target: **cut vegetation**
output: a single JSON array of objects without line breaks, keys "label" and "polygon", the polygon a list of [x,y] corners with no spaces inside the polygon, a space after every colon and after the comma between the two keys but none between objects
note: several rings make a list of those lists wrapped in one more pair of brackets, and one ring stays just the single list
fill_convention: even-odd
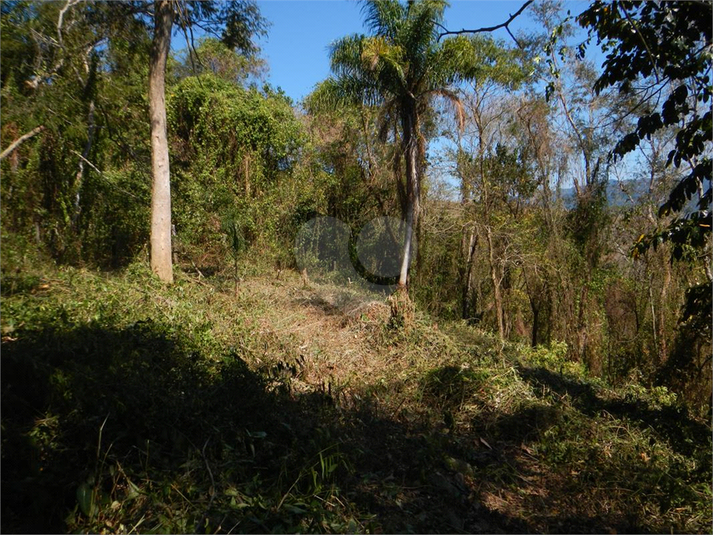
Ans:
[{"label": "cut vegetation", "polygon": [[236,299],[230,271],[204,279],[189,269],[177,273],[176,285],[167,288],[153,278],[147,264],[135,263],[120,274],[105,275],[74,268],[60,268],[18,255],[2,267],[3,527],[10,532],[371,532],[708,532],[711,522],[711,430],[708,424],[691,416],[666,388],[645,389],[635,382],[613,390],[565,360],[563,351],[499,343],[497,337],[460,322],[437,322],[419,312],[408,335],[389,327],[389,310],[383,298],[360,295],[357,290],[317,284],[305,287],[296,272],[285,273],[280,280],[257,274],[245,278]]}]

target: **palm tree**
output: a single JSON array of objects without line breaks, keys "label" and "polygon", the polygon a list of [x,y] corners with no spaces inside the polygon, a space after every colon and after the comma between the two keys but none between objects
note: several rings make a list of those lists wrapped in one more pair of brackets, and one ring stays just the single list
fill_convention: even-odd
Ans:
[{"label": "palm tree", "polygon": [[400,129],[400,149],[404,160],[406,181],[405,240],[398,287],[406,289],[408,280],[408,272],[413,252],[413,231],[419,219],[422,179],[424,171],[426,140],[422,130],[422,121],[436,97],[444,98],[454,105],[458,122],[462,124],[462,107],[453,87],[461,82],[474,79],[480,70],[484,39],[461,36],[440,40],[439,35],[444,11],[448,4],[447,0],[410,0],[405,3],[395,0],[364,0],[362,10],[371,35],[355,35],[344,37],[333,44],[331,51],[331,67],[333,75],[320,85],[314,95],[317,100],[333,105],[350,102],[370,106],[380,106],[384,123],[395,122]]}]

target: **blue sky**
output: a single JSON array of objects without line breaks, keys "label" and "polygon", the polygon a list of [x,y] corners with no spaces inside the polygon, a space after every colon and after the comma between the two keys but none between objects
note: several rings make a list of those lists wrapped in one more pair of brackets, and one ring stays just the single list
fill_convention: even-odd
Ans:
[{"label": "blue sky", "polygon": [[[361,5],[352,0],[259,0],[258,4],[264,17],[272,23],[267,39],[260,39],[262,55],[269,65],[268,81],[275,87],[281,87],[296,103],[312,91],[314,86],[329,75],[328,50],[330,43],[348,34],[367,32],[362,25]],[[523,0],[451,0],[451,7],[445,10],[445,26],[450,30],[471,29],[499,24],[509,19],[509,14],[517,11],[522,4]],[[512,31],[534,24],[526,11],[511,24]],[[510,39],[504,29],[494,32],[497,37]]]}]

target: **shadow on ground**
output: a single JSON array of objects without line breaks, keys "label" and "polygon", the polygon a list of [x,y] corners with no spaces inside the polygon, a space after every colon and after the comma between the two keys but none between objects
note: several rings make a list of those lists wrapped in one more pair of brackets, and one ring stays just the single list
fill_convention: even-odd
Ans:
[{"label": "shadow on ground", "polygon": [[[2,343],[2,532],[62,532],[70,529],[97,530],[114,512],[127,527],[140,523],[140,531],[162,530],[263,532],[368,530],[393,532],[526,531],[528,527],[483,506],[473,492],[438,462],[443,453],[433,448],[432,431],[378,416],[368,403],[344,412],[327,394],[295,395],[286,383],[277,385],[249,369],[237,353],[213,360],[202,355],[179,331],[149,321],[122,328],[58,321],[42,330],[19,330]],[[81,503],[87,492],[94,492],[92,502]],[[341,499],[341,511],[334,505]]]},{"label": "shadow on ground", "polygon": [[219,448],[221,444],[245,445],[246,432],[259,423],[263,425],[275,414],[273,397],[266,395],[262,383],[237,356],[229,356],[212,370],[210,363],[166,327],[150,323],[138,323],[128,328],[117,330],[96,325],[57,325],[44,330],[18,332],[16,340],[4,340],[2,351],[2,392],[3,426],[2,461],[3,531],[61,532],[68,512],[78,504],[77,489],[85,482],[92,486],[110,485],[117,479],[104,472],[113,461],[128,469],[143,465],[145,474],[132,473],[136,481],[151,471],[178,470],[190,452],[199,451],[208,440],[208,448]]},{"label": "shadow on ground", "polygon": [[[276,382],[249,369],[238,353],[214,358],[207,356],[179,331],[167,325],[143,321],[121,329],[99,324],[77,324],[64,318],[40,330],[19,330],[2,340],[2,532],[116,531],[116,522],[148,532],[164,530],[186,532],[476,532],[567,532],[638,531],[641,525],[620,510],[605,514],[578,506],[573,490],[583,485],[574,475],[551,475],[527,448],[566,418],[560,410],[537,402],[513,413],[476,418],[468,428],[449,427],[417,415],[385,413],[367,398],[346,408],[327,393],[296,394],[288,381]],[[608,406],[589,390],[543,370],[520,370],[525,379],[571,395],[586,411],[616,410],[633,418],[641,413],[636,408]],[[393,383],[385,387],[393,391],[401,387]]]}]

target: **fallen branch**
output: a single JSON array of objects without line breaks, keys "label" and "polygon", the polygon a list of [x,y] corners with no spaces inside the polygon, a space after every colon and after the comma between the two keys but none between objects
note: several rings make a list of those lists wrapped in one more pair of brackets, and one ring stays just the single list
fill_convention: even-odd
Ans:
[{"label": "fallen branch", "polygon": [[33,137],[39,133],[44,130],[44,126],[40,125],[31,131],[23,135],[12,143],[5,150],[0,153],[0,162],[9,155],[21,144],[27,140]]}]

